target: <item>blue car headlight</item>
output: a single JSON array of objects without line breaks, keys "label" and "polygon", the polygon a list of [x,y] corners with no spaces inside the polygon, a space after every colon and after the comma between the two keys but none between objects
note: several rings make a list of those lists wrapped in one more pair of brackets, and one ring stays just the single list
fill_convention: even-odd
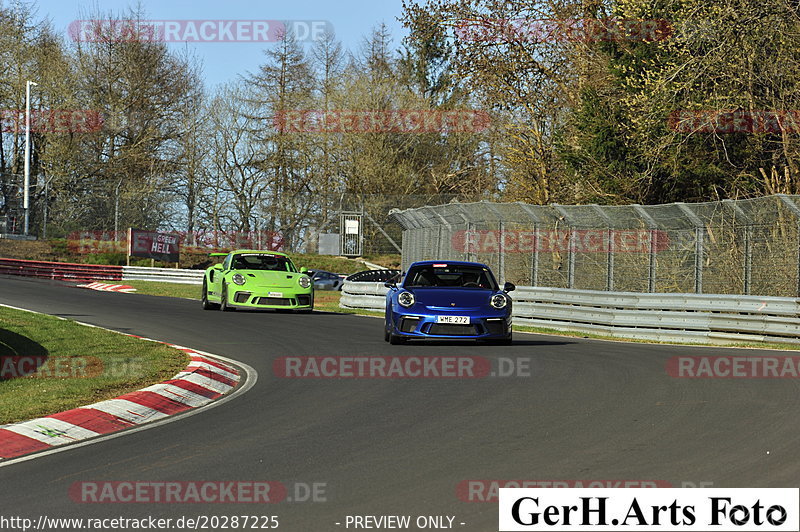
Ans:
[{"label": "blue car headlight", "polygon": [[233,282],[237,285],[244,285],[246,281],[245,277],[243,275],[236,273],[231,278]]},{"label": "blue car headlight", "polygon": [[490,299],[490,303],[493,308],[497,309],[501,309],[506,307],[508,303],[508,299],[505,295],[501,294],[494,294]]},{"label": "blue car headlight", "polygon": [[403,291],[398,296],[398,302],[402,307],[408,308],[412,306],[415,302],[414,296],[411,292]]}]

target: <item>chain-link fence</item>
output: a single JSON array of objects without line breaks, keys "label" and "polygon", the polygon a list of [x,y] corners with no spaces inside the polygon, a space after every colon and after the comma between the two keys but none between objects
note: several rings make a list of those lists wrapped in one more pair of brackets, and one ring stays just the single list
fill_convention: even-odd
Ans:
[{"label": "chain-link fence", "polygon": [[488,264],[501,279],[521,285],[616,291],[771,295],[792,297],[800,296],[800,195],[776,195],[756,199],[687,204],[608,206],[589,205],[573,206],[552,205],[540,206],[517,203],[451,203],[444,205],[392,211],[392,215],[403,227],[403,266],[417,260],[445,259],[478,261]]}]

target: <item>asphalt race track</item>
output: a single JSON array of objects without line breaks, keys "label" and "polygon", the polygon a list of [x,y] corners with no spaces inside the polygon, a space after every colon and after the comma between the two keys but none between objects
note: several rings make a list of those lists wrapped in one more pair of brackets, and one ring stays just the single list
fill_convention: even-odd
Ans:
[{"label": "asphalt race track", "polygon": [[[621,343],[517,333],[513,347],[444,343],[391,346],[383,341],[380,319],[323,313],[309,315],[241,312],[203,312],[198,302],[139,295],[94,292],[61,283],[0,277],[0,302],[220,354],[250,365],[259,373],[256,385],[248,393],[206,412],[147,430],[0,468],[0,499],[4,515],[63,517],[278,515],[281,531],[343,531],[347,515],[455,515],[454,528],[467,531],[497,531],[497,504],[461,501],[455,488],[469,479],[596,480],[654,480],[680,487],[685,483],[713,483],[714,487],[792,487],[800,476],[797,443],[800,428],[798,379],[677,379],[666,374],[665,365],[670,356],[728,354],[759,356],[767,352]],[[272,360],[286,355],[424,355],[470,355],[530,360],[530,377],[469,379],[285,379],[274,376]],[[324,501],[268,504],[77,504],[67,493],[75,481],[120,481],[280,481],[293,492],[295,484],[324,483]]]}]

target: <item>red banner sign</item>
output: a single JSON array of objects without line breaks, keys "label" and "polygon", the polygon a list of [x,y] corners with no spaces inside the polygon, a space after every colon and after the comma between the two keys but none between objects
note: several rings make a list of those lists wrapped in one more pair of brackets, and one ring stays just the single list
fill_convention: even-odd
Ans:
[{"label": "red banner sign", "polygon": [[[282,251],[284,242],[282,234],[278,232],[268,231],[225,231],[200,230],[191,232],[183,231],[171,231],[170,234],[180,235],[181,250],[185,253],[205,253],[226,251],[232,249],[255,249],[277,251]],[[128,232],[100,231],[82,231],[70,233],[67,237],[67,245],[69,250],[74,253],[84,254],[95,253],[125,253],[128,248]]]},{"label": "red banner sign", "polygon": [[179,262],[180,252],[180,236],[173,233],[165,233],[142,231],[130,228],[128,242],[128,255],[143,258],[149,258],[165,262]]}]

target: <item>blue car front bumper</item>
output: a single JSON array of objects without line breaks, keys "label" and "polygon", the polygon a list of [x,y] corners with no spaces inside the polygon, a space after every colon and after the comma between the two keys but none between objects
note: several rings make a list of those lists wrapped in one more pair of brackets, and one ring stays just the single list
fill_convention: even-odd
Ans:
[{"label": "blue car front bumper", "polygon": [[492,315],[470,316],[470,324],[460,324],[438,323],[439,314],[433,315],[414,313],[405,314],[393,313],[391,321],[391,333],[397,336],[408,338],[468,339],[507,339],[511,333],[511,315]]}]

